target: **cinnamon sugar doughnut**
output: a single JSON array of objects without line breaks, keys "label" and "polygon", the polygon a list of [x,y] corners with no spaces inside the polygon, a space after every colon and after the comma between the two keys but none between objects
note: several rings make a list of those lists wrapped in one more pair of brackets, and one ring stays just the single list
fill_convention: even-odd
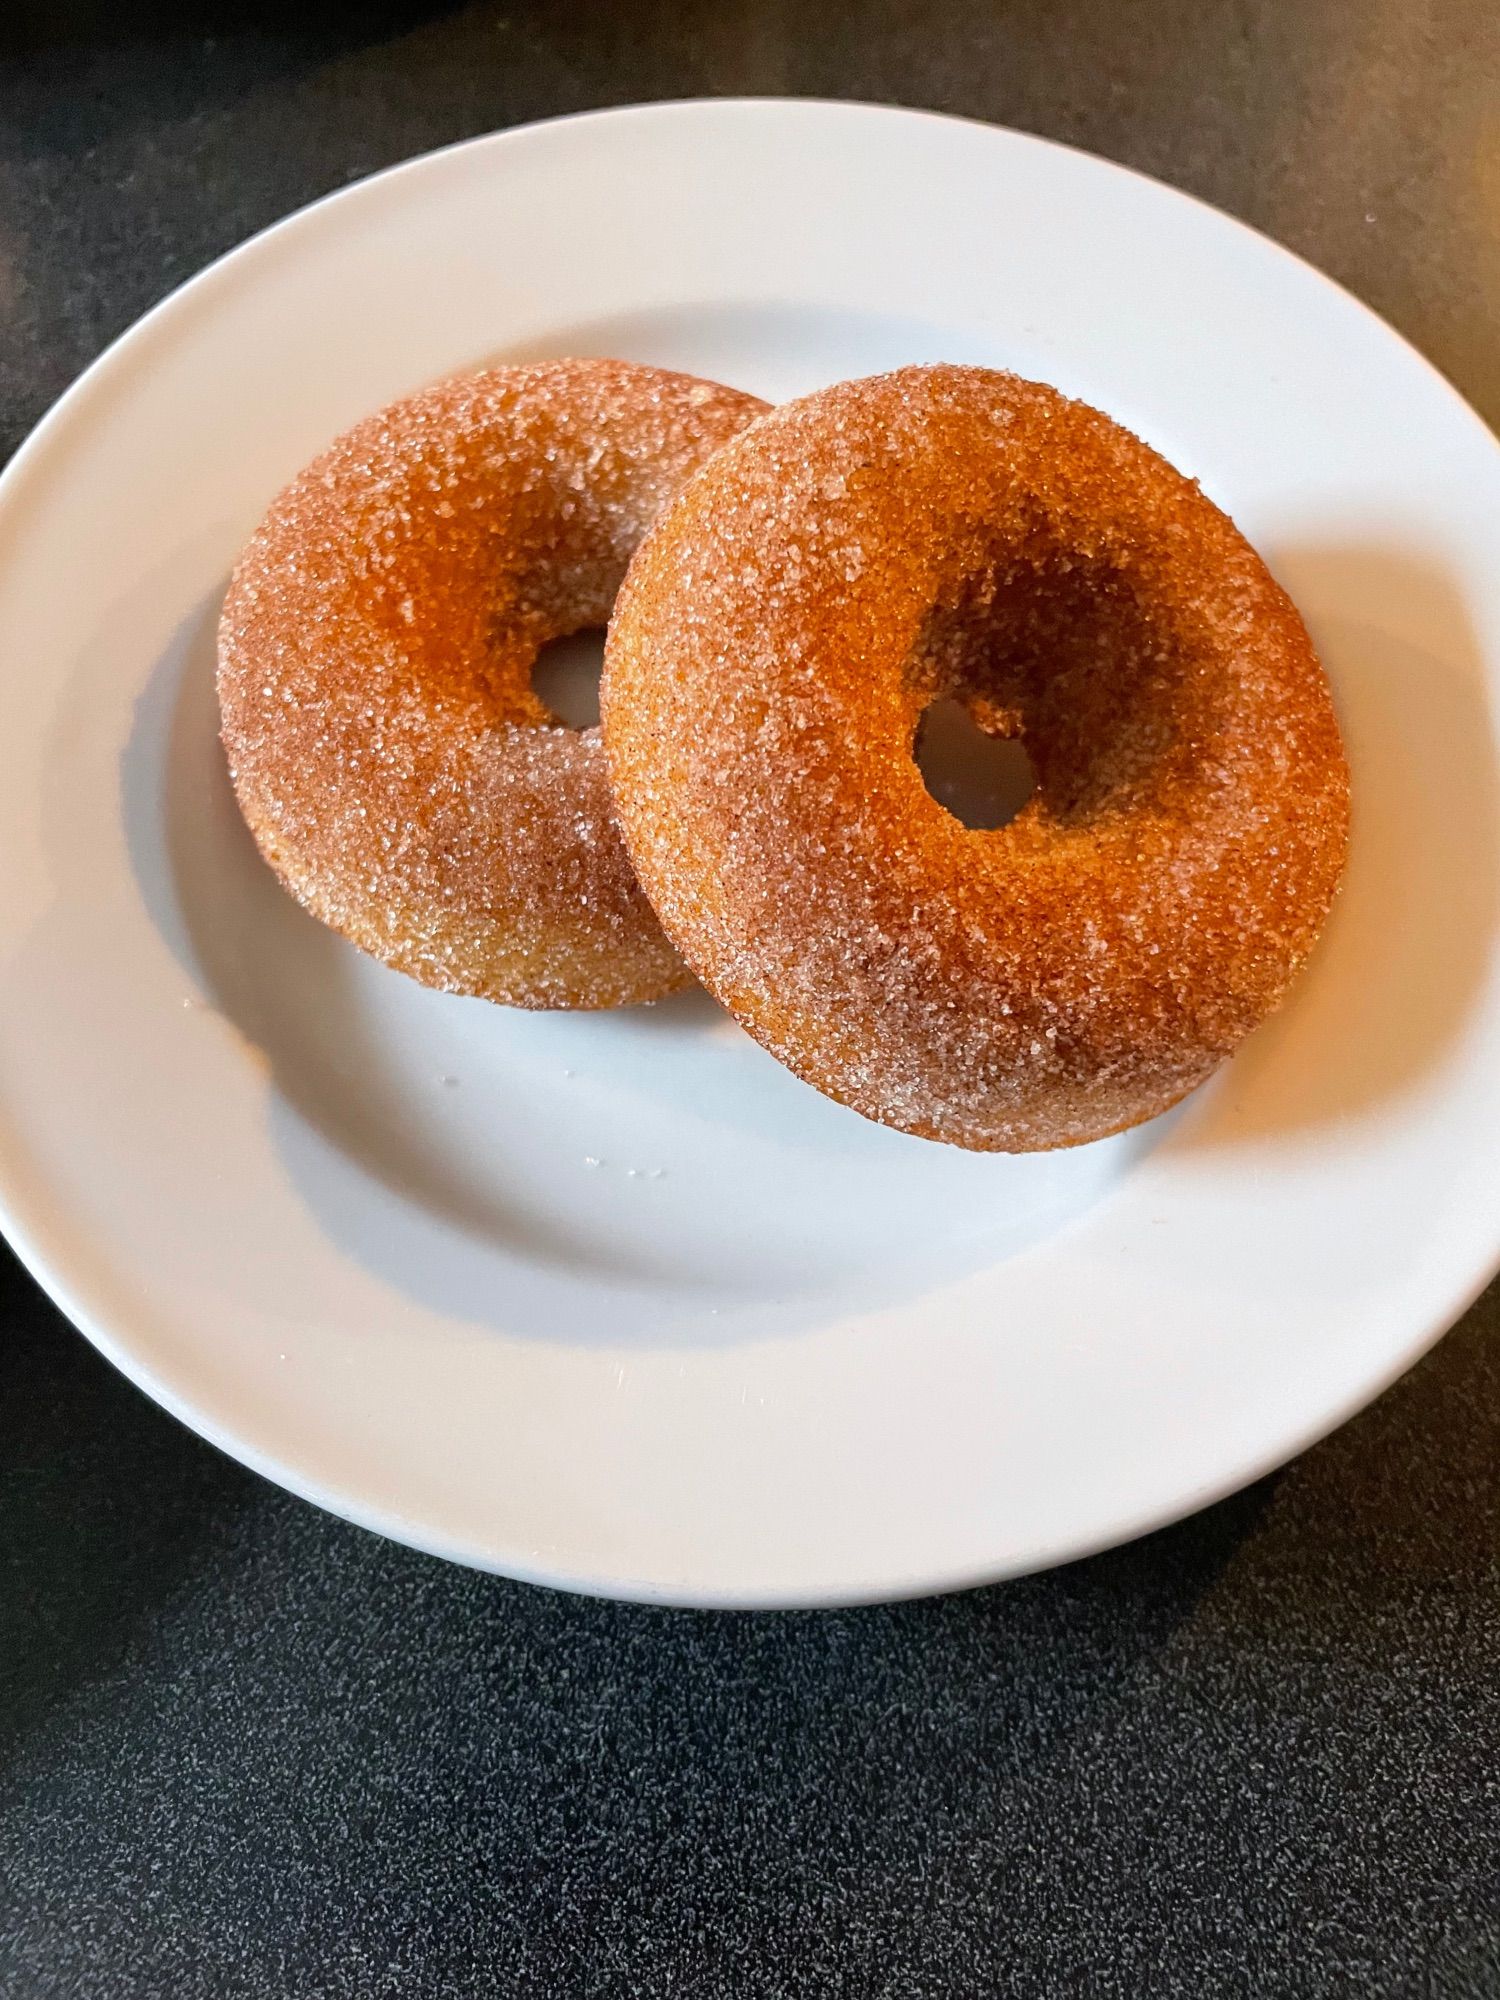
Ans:
[{"label": "cinnamon sugar doughnut", "polygon": [[274,503],[236,568],[220,626],[218,681],[224,739],[240,807],[266,859],[312,913],[382,960],[432,986],[528,1007],[605,1007],[662,996],[688,977],[635,882],[610,811],[599,732],[564,728],[530,688],[535,655],[548,640],[605,623],[630,557],[653,519],[709,454],[765,407],[752,397],[709,382],[615,360],[568,360],[492,371],[435,386],[358,424],[300,474]]},{"label": "cinnamon sugar doughnut", "polygon": [[[668,510],[635,559],[607,640],[602,721],[616,808],[641,882],[686,961],[746,1028],[806,1080],[877,1121],[976,1149],[1030,1150],[1090,1141],[1160,1113],[1199,1083],[1285,996],[1327,917],[1346,853],[1349,783],[1329,689],[1297,611],[1226,516],[1152,450],[1105,416],[1046,387],[988,370],[934,366],[841,385],[775,411],[729,445]],[[1038,785],[1017,819],[996,830],[966,828],[928,794],[912,754],[923,710],[950,694],[992,735],[1023,737]]]}]

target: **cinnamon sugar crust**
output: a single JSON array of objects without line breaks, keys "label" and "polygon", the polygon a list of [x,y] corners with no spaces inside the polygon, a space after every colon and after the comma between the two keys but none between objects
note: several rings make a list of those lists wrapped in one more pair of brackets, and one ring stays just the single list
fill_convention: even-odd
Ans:
[{"label": "cinnamon sugar crust", "polygon": [[311,912],[377,957],[431,986],[528,1007],[605,1007],[660,997],[689,978],[636,883],[613,818],[599,732],[567,729],[534,695],[530,671],[549,640],[606,623],[630,557],[656,517],[709,455],[766,406],[744,393],[686,376],[614,360],[566,360],[497,370],[443,383],[381,411],[343,435],[278,496],[238,563],[221,616],[218,675],[223,738],[240,807],[266,859]]},{"label": "cinnamon sugar crust", "polygon": [[[1083,1143],[1155,1116],[1200,1083],[1284,998],[1316,941],[1339,883],[1348,838],[1348,776],[1329,687],[1297,610],[1229,519],[1166,461],[1110,418],[1045,386],[984,369],[930,366],[839,385],[773,411],[724,447],[667,511],[634,559],[608,638],[601,710],[610,780],[630,856],[667,933],[705,984],[770,1051],[817,1088],[886,1125],[976,1149],[1031,1150]],[[920,717],[939,696],[956,696],[991,734],[1022,736],[1037,776],[1036,794],[1008,826],[971,830],[929,796],[912,755]]]}]

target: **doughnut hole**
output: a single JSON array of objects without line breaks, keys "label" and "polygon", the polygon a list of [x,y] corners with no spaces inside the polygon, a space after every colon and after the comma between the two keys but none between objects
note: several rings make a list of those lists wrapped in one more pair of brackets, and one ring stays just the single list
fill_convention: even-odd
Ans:
[{"label": "doughnut hole", "polygon": [[531,688],[554,722],[579,731],[597,727],[600,719],[600,685],[604,648],[604,628],[596,626],[581,630],[544,644],[538,653],[531,675]]},{"label": "doughnut hole", "polygon": [[1184,650],[1179,633],[1147,609],[1134,579],[1114,566],[1050,547],[1040,538],[1024,556],[976,567],[932,614],[909,668],[922,707],[914,751],[929,792],[965,824],[976,829],[1002,828],[1029,806],[1057,824],[1080,825],[1128,809],[1160,786],[1175,755],[1190,749],[1177,739],[1184,701]]},{"label": "doughnut hole", "polygon": [[976,830],[996,830],[1014,819],[1033,794],[1037,782],[1029,755],[1019,736],[997,735],[985,729],[972,710],[956,698],[944,697],[932,703],[921,715],[913,753],[928,793],[966,827]]}]

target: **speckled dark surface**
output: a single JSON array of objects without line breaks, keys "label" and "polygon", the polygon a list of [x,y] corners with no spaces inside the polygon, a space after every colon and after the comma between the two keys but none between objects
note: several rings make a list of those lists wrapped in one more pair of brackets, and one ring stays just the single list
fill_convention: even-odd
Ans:
[{"label": "speckled dark surface", "polygon": [[[779,1616],[693,1615],[591,1604],[453,1571],[324,1518],[220,1458],[142,1400],[0,1262],[0,1990],[5,2000],[523,1996],[1081,1995],[1500,1995],[1500,1370],[1496,1294],[1381,1404],[1269,1483],[1149,1542],[1042,1579],[894,1610]],[[0,18],[0,443],[8,449],[103,343],[202,262],[309,197],[426,146],[533,116],[643,97],[752,90],[887,97],[990,117],[1071,140],[1165,176],[1271,231],[1371,300],[1500,421],[1500,20],[1490,0],[1055,0],[852,0],[837,10],[758,0],[307,10],[288,5],[107,8],[18,0]]]}]

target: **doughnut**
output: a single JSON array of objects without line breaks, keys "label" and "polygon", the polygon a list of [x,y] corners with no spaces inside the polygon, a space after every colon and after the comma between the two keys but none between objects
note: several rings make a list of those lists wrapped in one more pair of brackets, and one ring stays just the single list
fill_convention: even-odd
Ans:
[{"label": "doughnut", "polygon": [[[1286,995],[1331,908],[1346,852],[1349,782],[1330,691],[1299,614],[1229,519],[1159,455],[1105,415],[1048,387],[992,370],[937,365],[842,384],[775,410],[725,447],[664,514],[633,562],[607,640],[601,716],[615,807],[639,879],[683,958],[748,1031],[807,1082],[877,1122],[977,1150],[1032,1151],[1089,1142],[1159,1114],[1199,1084]],[[964,826],[928,793],[913,754],[923,712],[947,696],[994,737],[1020,737],[1036,777],[1033,798],[1004,827]]]},{"label": "doughnut", "polygon": [[354,426],[299,475],[274,502],[236,566],[221,618],[217,671],[223,738],[238,804],[264,857],[304,906],[368,953],[430,986],[530,1008],[599,1008],[659,998],[688,979],[635,881],[612,816],[599,731],[565,728],[531,689],[537,651],[553,638],[605,624],[629,559],[654,518],[708,455],[764,408],[754,397],[703,380],[614,360],[562,360],[493,370],[433,386]]}]

